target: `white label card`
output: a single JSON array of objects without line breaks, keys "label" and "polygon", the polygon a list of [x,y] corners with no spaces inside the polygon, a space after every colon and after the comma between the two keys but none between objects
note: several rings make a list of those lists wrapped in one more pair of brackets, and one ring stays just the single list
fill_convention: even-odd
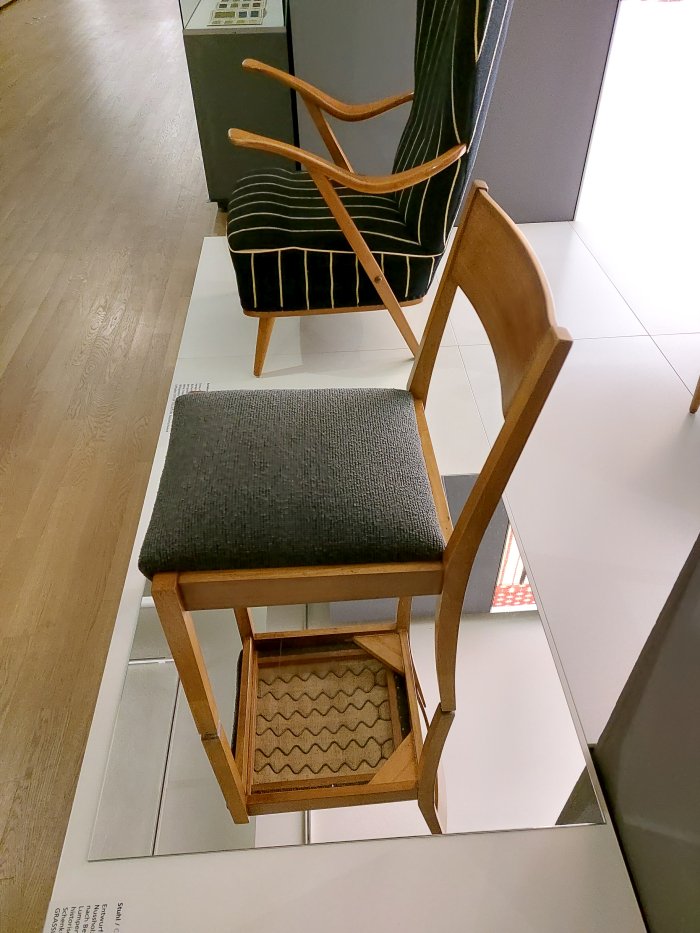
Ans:
[{"label": "white label card", "polygon": [[99,902],[87,901],[83,903],[74,903],[57,905],[50,910],[44,929],[44,933],[128,933],[127,927],[124,923],[125,913],[124,902],[120,901]]}]

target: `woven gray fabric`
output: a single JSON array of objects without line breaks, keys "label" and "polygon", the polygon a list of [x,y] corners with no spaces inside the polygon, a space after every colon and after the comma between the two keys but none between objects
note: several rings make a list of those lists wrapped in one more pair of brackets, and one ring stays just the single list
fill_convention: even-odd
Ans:
[{"label": "woven gray fabric", "polygon": [[169,447],[151,522],[141,551],[139,567],[147,577],[166,571],[211,570],[441,559],[444,546],[422,454],[412,398],[409,392],[389,389],[247,390],[188,394],[176,400]]}]

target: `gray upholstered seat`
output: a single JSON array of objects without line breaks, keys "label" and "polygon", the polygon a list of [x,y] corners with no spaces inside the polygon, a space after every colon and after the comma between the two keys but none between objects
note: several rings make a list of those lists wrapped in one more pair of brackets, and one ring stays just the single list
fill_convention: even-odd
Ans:
[{"label": "gray upholstered seat", "polygon": [[444,545],[424,463],[411,394],[392,389],[238,390],[189,394],[176,401],[168,453],[152,518],[138,563],[146,576],[168,571],[210,570],[428,560],[441,558]]}]

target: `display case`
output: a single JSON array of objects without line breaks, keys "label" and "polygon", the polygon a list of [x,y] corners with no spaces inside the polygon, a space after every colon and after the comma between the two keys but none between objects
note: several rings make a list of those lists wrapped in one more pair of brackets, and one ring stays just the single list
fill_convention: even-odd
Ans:
[{"label": "display case", "polygon": [[224,207],[238,179],[247,172],[273,165],[289,167],[289,162],[251,150],[235,149],[227,138],[228,129],[237,127],[292,143],[295,139],[293,110],[294,104],[290,92],[269,79],[242,71],[241,63],[246,58],[256,58],[286,71],[290,70],[289,41],[285,0],[180,0],[183,34],[209,197]]}]

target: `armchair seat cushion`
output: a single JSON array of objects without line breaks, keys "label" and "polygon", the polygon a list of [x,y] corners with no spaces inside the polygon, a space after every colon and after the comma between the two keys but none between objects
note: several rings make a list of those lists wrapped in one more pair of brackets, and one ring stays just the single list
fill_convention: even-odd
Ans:
[{"label": "armchair seat cushion", "polygon": [[390,389],[316,389],[310,390],[246,390],[188,394],[176,400],[169,447],[154,510],[141,552],[139,566],[148,577],[160,572],[441,560],[445,544],[432,497],[410,392]]},{"label": "armchair seat cushion", "polygon": [[[285,169],[270,169],[245,176],[238,182],[228,208],[228,239],[243,308],[248,311],[300,311],[376,305],[381,300],[309,174]],[[428,290],[439,256],[424,249],[409,232],[395,196],[358,193],[339,186],[337,192],[384,272],[386,278],[399,301],[419,300]]]}]

